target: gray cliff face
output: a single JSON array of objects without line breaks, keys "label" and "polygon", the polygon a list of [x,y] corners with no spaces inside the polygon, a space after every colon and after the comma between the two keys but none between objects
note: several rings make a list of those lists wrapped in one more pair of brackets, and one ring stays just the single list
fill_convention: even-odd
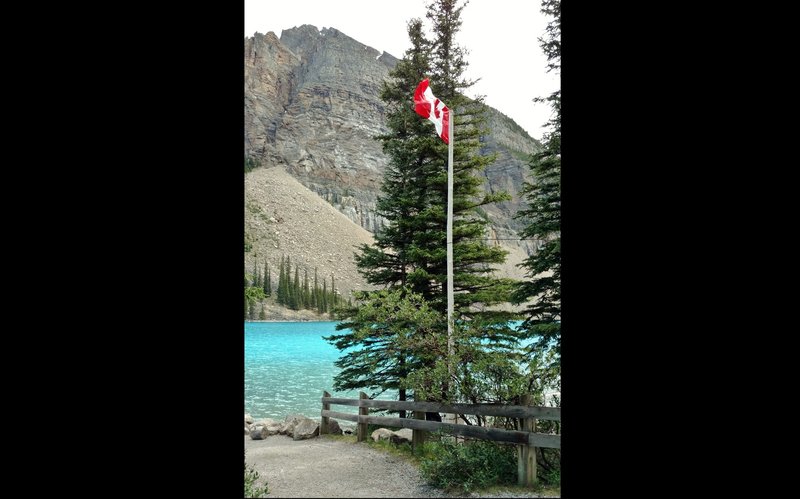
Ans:
[{"label": "gray cliff face", "polygon": [[497,159],[484,170],[483,174],[486,179],[484,189],[490,192],[503,191],[512,194],[512,200],[489,205],[485,209],[493,229],[489,235],[504,245],[521,247],[528,254],[532,254],[536,245],[534,241],[516,241],[518,231],[522,230],[524,224],[513,218],[518,211],[528,206],[520,194],[524,181],[532,181],[529,177],[528,156],[539,150],[540,144],[529,136],[523,129],[507,116],[488,106],[487,124],[491,132],[484,138],[481,152],[486,154],[497,153]]},{"label": "gray cliff face", "polygon": [[[381,85],[397,62],[396,57],[363,44],[332,28],[319,29],[309,24],[283,31],[279,40],[272,32],[245,39],[245,153],[260,159],[264,166],[282,166],[303,184],[329,202],[357,224],[372,232],[380,228],[382,221],[374,212],[383,172],[388,160],[374,136],[387,132],[384,106],[379,96]],[[487,207],[486,211],[498,238],[514,238],[519,226],[512,218],[520,205],[519,192],[529,170],[523,157],[537,149],[539,144],[507,117],[489,107],[489,126],[492,133],[484,140],[484,152],[498,152],[498,160],[484,171],[487,190],[504,190],[512,194],[514,200]],[[507,241],[531,252],[529,242]]]},{"label": "gray cliff face", "polygon": [[256,33],[254,37],[245,39],[245,150],[247,155],[279,162],[275,149],[277,131],[281,124],[285,110],[296,90],[296,72],[300,67],[300,59],[279,42],[271,31],[266,36]]},{"label": "gray cliff face", "polygon": [[[384,108],[378,95],[381,85],[396,62],[395,58],[365,45],[332,28],[319,30],[313,26],[303,26],[283,31],[280,41],[271,33],[246,39],[245,82],[245,148],[248,154],[261,158],[264,165],[281,165],[305,185],[335,206],[356,223],[373,232],[381,226],[374,212],[376,200],[387,159],[373,136],[386,132]],[[248,57],[248,52],[264,53],[264,57]]]}]

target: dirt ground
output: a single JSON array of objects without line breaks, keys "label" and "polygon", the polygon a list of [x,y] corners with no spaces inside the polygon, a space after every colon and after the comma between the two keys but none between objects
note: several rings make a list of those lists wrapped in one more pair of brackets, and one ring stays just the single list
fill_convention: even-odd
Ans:
[{"label": "dirt ground", "polygon": [[539,495],[531,491],[495,491],[483,494],[473,493],[467,496],[450,495],[425,483],[415,465],[400,457],[352,440],[335,439],[325,436],[297,441],[285,435],[274,435],[262,440],[253,440],[245,436],[246,463],[260,474],[259,485],[266,481],[269,487],[268,497],[283,498],[320,498],[351,497],[387,498],[488,497],[524,497],[528,498],[557,497],[550,495]]},{"label": "dirt ground", "polygon": [[332,439],[325,436],[306,440],[294,441],[290,436],[274,435],[262,440],[253,440],[245,435],[246,462],[253,467],[269,485],[269,497],[300,497],[307,498],[330,497],[451,497],[434,488],[424,484],[415,466],[401,458],[354,442]]}]

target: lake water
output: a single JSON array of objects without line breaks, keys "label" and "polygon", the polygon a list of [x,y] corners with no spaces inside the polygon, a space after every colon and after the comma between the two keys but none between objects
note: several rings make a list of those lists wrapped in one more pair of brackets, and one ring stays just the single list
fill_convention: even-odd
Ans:
[{"label": "lake water", "polygon": [[[286,415],[297,413],[313,418],[320,418],[322,391],[326,390],[336,397],[358,398],[358,391],[333,391],[333,378],[341,370],[333,364],[343,353],[321,338],[336,333],[335,322],[245,322],[245,411],[256,419],[267,418],[282,420]],[[341,412],[357,413],[357,407],[335,405],[332,409]],[[387,392],[377,398],[391,400],[396,400],[396,392]]]},{"label": "lake water", "polygon": [[[311,418],[320,418],[322,392],[327,389],[334,397],[349,398],[358,398],[358,390],[337,392],[333,390],[333,377],[341,371],[333,364],[343,353],[321,337],[339,333],[335,328],[337,322],[249,322],[244,323],[245,337],[245,411],[256,419],[269,418],[280,420],[290,414],[299,413]],[[340,412],[357,413],[357,407],[336,405],[331,409]],[[386,391],[377,398],[386,400],[397,400],[397,391]]]}]

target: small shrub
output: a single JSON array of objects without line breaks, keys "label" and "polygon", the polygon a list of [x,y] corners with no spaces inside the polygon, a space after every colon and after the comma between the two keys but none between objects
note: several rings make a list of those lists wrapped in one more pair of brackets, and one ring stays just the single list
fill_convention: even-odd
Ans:
[{"label": "small shrub", "polygon": [[543,485],[556,486],[560,487],[561,479],[560,475],[561,463],[561,449],[540,448],[537,451],[537,455],[538,477]]},{"label": "small shrub", "polygon": [[541,474],[540,479],[543,485],[554,486],[560,487],[561,483],[560,472],[560,468],[556,468],[545,472]]},{"label": "small shrub", "polygon": [[260,498],[265,497],[268,493],[268,486],[265,482],[263,486],[257,486],[255,482],[259,479],[259,474],[254,468],[248,467],[245,463],[244,482],[244,497],[249,498]]},{"label": "small shrub", "polygon": [[259,287],[252,286],[245,288],[245,297],[246,299],[259,302],[267,298],[263,290],[263,288]]},{"label": "small shrub", "polygon": [[244,173],[251,171],[255,168],[261,166],[260,160],[256,158],[245,156],[244,161]]},{"label": "small shrub", "polygon": [[493,442],[480,440],[461,444],[451,439],[445,438],[438,442],[432,442],[426,446],[426,456],[422,459],[420,468],[423,478],[435,487],[446,489],[461,489],[466,492],[478,488],[484,488],[496,485],[515,484],[517,479],[517,461],[515,446],[497,444]]}]

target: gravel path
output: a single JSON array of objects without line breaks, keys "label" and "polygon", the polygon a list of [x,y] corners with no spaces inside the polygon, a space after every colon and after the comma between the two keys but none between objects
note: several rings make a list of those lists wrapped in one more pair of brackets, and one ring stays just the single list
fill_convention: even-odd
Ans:
[{"label": "gravel path", "polygon": [[403,459],[369,447],[363,444],[331,439],[324,436],[312,439],[296,441],[285,435],[275,435],[262,440],[255,440],[245,437],[246,462],[254,467],[269,486],[269,497],[297,497],[308,498],[331,497],[364,497],[368,498],[389,497],[451,497],[434,488],[424,484],[416,467]]},{"label": "gravel path", "polygon": [[[352,441],[336,440],[323,436],[311,439],[296,441],[285,435],[275,435],[262,440],[253,440],[245,436],[246,463],[254,468],[260,475],[259,485],[264,479],[269,484],[269,497],[282,498],[298,497],[307,498],[363,497],[374,498],[389,497],[393,498],[430,497],[464,497],[447,494],[426,484],[413,464],[400,457]],[[523,497],[529,498],[552,497],[519,491],[488,494],[471,494],[465,497]]]}]

